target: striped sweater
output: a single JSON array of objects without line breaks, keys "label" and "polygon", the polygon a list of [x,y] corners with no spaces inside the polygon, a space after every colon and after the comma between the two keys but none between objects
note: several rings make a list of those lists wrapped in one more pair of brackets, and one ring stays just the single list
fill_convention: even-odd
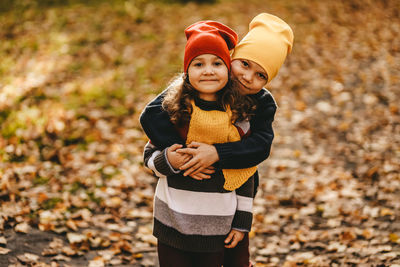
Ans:
[{"label": "striped sweater", "polygon": [[[212,252],[224,250],[224,240],[232,228],[243,231],[250,231],[252,220],[252,211],[254,188],[254,177],[250,177],[242,186],[234,191],[227,191],[223,187],[225,181],[221,169],[217,169],[210,179],[198,181],[190,177],[184,177],[181,172],[176,172],[169,164],[166,154],[166,149],[161,151],[149,142],[145,145],[144,158],[145,165],[151,169],[159,177],[154,200],[154,221],[153,234],[161,242],[176,248],[183,250],[197,252]],[[240,132],[247,132],[249,126],[245,123],[241,123]],[[196,102],[200,108],[209,109],[209,105],[202,105]]]}]

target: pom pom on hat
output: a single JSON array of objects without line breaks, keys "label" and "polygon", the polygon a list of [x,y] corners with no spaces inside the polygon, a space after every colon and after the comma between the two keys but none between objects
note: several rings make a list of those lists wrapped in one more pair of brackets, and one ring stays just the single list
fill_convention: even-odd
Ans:
[{"label": "pom pom on hat", "polygon": [[287,56],[292,50],[294,36],[292,30],[288,24],[278,17],[267,13],[261,13],[252,20],[249,26],[249,31],[236,47],[232,56],[232,60],[237,59],[245,59],[254,61],[262,67],[268,74],[268,82],[270,82],[277,74],[280,68],[284,62]]},{"label": "pom pom on hat", "polygon": [[212,54],[221,58],[230,71],[231,59],[229,50],[233,49],[236,46],[238,38],[237,34],[229,27],[221,23],[214,21],[200,21],[189,26],[185,30],[187,41],[185,48],[184,61],[184,72],[186,72],[192,60],[196,57],[203,54]]}]

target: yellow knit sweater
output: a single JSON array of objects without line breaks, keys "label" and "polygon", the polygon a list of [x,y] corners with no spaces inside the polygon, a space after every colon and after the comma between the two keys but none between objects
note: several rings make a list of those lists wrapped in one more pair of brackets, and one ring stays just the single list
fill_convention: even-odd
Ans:
[{"label": "yellow knit sweater", "polygon": [[[232,113],[229,105],[226,112],[216,110],[206,111],[201,109],[194,104],[192,100],[192,106],[193,110],[191,117],[186,143],[188,144],[193,141],[205,143],[209,144],[239,141],[241,137],[236,127],[231,122]],[[231,191],[237,189],[247,181],[256,171],[258,167],[250,167],[252,168],[238,169],[222,169],[225,180],[224,188]]]}]

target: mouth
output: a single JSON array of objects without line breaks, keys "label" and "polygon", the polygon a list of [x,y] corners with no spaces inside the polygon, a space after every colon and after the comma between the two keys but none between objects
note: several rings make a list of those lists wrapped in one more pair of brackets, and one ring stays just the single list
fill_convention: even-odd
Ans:
[{"label": "mouth", "polygon": [[241,82],[243,81],[238,80],[241,86],[244,90],[252,90],[246,86]]}]

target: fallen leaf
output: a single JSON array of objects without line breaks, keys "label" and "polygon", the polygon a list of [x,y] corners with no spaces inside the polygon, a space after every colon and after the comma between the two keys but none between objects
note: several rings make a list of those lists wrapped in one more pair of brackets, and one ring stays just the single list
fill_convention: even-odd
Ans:
[{"label": "fallen leaf", "polygon": [[100,256],[98,256],[93,259],[94,260],[89,261],[89,263],[88,267],[103,267],[105,266],[105,262],[103,258]]},{"label": "fallen leaf", "polygon": [[27,233],[29,232],[30,228],[29,224],[25,222],[17,224],[14,228],[15,232],[22,233],[28,234]]},{"label": "fallen leaf", "polygon": [[394,233],[390,233],[389,236],[390,241],[394,243],[397,243],[399,241],[399,237],[398,235]]},{"label": "fallen leaf", "polygon": [[390,216],[394,215],[394,212],[391,210],[387,208],[383,208],[380,210],[380,214],[382,217],[386,216]]},{"label": "fallen leaf", "polygon": [[7,241],[5,237],[4,236],[0,236],[0,246],[4,246],[4,248],[7,244]]},{"label": "fallen leaf", "polygon": [[4,255],[9,253],[11,250],[6,248],[0,247],[0,255]]},{"label": "fallen leaf", "polygon": [[17,256],[18,260],[25,264],[29,264],[34,263],[38,261],[40,257],[37,255],[29,253],[24,253],[23,255],[19,255]]},{"label": "fallen leaf", "polygon": [[67,233],[67,238],[69,242],[69,243],[73,244],[76,243],[80,243],[88,239],[87,238],[85,235],[84,235],[76,233]]}]

